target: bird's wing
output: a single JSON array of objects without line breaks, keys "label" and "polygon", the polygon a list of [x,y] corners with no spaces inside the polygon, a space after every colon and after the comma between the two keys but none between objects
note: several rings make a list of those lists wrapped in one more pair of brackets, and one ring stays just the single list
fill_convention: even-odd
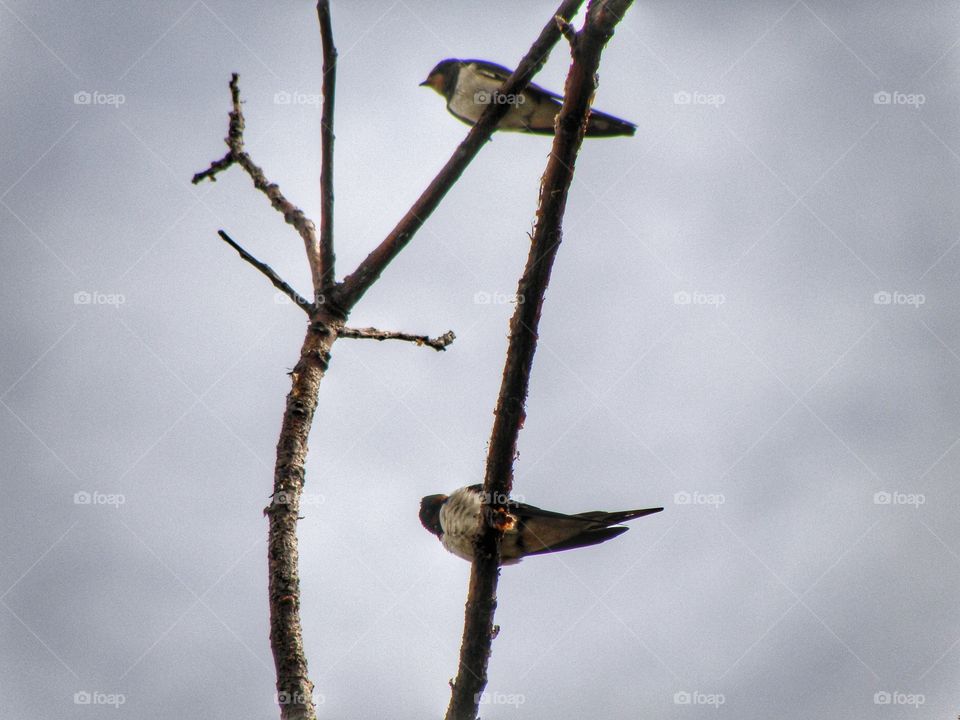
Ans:
[{"label": "bird's wing", "polygon": [[[546,553],[598,544],[626,532],[627,527],[614,527],[620,523],[660,511],[664,508],[652,508],[612,512],[594,511],[571,515],[547,510],[511,499],[505,508],[514,521],[505,532],[501,548],[502,556],[505,560],[514,559],[529,555]],[[476,492],[483,493],[483,486],[478,484],[470,487]]]},{"label": "bird's wing", "polygon": [[[508,68],[498,64],[482,60],[473,59],[471,60],[464,60],[465,63],[473,63],[479,73],[491,79],[505,82],[512,75],[513,71]],[[562,103],[563,97],[540,86],[534,83],[529,83],[525,91],[532,91],[543,95]]]},{"label": "bird's wing", "polygon": [[[549,518],[561,520],[569,520],[579,523],[608,526],[663,511],[663,507],[610,512],[602,511],[591,511],[571,515],[547,510],[511,499],[507,505],[507,511],[521,519],[532,518]],[[483,484],[474,484],[469,489],[482,495],[483,491]]]}]

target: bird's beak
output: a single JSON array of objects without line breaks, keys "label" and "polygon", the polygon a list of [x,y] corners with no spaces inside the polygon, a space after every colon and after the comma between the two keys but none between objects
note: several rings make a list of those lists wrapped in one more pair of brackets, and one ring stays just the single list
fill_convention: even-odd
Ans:
[{"label": "bird's beak", "polygon": [[430,84],[429,78],[428,80],[425,80],[419,84],[420,87],[429,86]]}]

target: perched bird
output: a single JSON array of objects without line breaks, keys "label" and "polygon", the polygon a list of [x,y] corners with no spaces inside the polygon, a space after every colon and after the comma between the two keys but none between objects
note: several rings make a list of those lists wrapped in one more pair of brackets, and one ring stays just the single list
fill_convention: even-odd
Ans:
[{"label": "perched bird", "polygon": [[[448,112],[467,124],[473,125],[490,103],[506,104],[510,107],[497,129],[549,135],[553,135],[556,116],[560,109],[563,98],[532,83],[519,95],[504,95],[498,91],[512,73],[508,68],[486,61],[470,59],[465,60],[447,59],[438,63],[420,85],[432,88],[446,99]],[[587,125],[585,137],[632,136],[637,128],[634,124],[596,110],[592,110]]]},{"label": "perched bird", "polygon": [[[501,564],[514,564],[527,555],[535,555],[594,545],[616,537],[629,529],[619,523],[662,511],[663,507],[613,512],[595,511],[569,515],[549,511],[514,501],[509,501],[501,525],[504,531],[501,547]],[[474,543],[477,538],[483,493],[482,484],[459,488],[449,496],[441,494],[425,496],[421,502],[419,516],[424,527],[437,536],[448,551],[467,560],[473,560]]]}]

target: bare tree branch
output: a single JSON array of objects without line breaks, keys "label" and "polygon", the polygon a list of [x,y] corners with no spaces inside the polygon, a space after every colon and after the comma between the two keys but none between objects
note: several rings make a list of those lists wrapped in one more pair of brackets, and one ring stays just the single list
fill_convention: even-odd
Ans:
[{"label": "bare tree branch", "polygon": [[305,465],[308,448],[307,442],[318,400],[319,387],[329,363],[331,349],[344,322],[344,318],[329,313],[323,306],[313,313],[301,350],[299,360],[291,373],[292,385],[287,398],[277,450],[272,502],[264,511],[270,520],[268,537],[270,636],[277,676],[276,685],[282,720],[315,720],[316,712],[302,635],[297,527],[302,490],[305,482]]},{"label": "bare tree branch", "polygon": [[[307,442],[318,400],[319,386],[327,370],[333,344],[341,336],[408,340],[442,350],[454,340],[452,332],[438,338],[380,331],[371,328],[344,330],[348,314],[396,255],[405,247],[492,134],[508,106],[492,103],[454,154],[390,234],[342,283],[335,283],[333,241],[333,120],[336,54],[327,0],[317,1],[324,56],[321,189],[322,218],[319,241],[314,224],[271,183],[245,151],[243,137],[244,123],[236,73],[230,83],[232,106],[227,141],[229,153],[192,178],[194,183],[211,180],[234,164],[240,165],[303,239],[314,285],[314,303],[303,300],[266,265],[255,260],[222,232],[221,236],[301,306],[309,309],[310,322],[292,378],[277,447],[273,499],[265,512],[269,519],[269,589],[271,642],[277,674],[277,687],[282,720],[313,720],[316,716],[303,641],[300,614],[297,525],[301,495],[305,479]],[[562,33],[552,16],[515,72],[501,88],[504,94],[517,94],[527,86]],[[570,20],[584,0],[564,0],[554,15]],[[485,686],[486,659],[477,678]],[[470,668],[462,662],[460,676]]]},{"label": "bare tree branch", "polygon": [[325,290],[335,283],[335,258],[333,234],[334,188],[333,172],[334,166],[334,118],[337,52],[333,39],[329,0],[318,0],[317,10],[322,43],[323,61],[323,78],[322,87],[323,101],[321,121],[321,212],[319,257],[321,273],[321,289]]},{"label": "bare tree branch", "polygon": [[211,163],[210,167],[206,170],[196,173],[191,180],[192,184],[197,184],[203,180],[207,179],[212,182],[216,182],[216,175],[220,172],[224,171],[234,164],[234,159],[232,153],[228,152],[224,157]]},{"label": "bare tree branch", "polygon": [[488,453],[484,483],[484,511],[472,566],[458,673],[453,685],[445,720],[474,720],[487,679],[487,668],[493,638],[497,630],[494,625],[502,532],[497,519],[507,502],[511,491],[518,436],[525,419],[525,405],[533,359],[537,344],[539,320],[552,268],[562,237],[562,221],[576,158],[583,140],[602,50],[632,0],[591,0],[584,26],[571,43],[573,61],[566,82],[563,106],[557,118],[557,131],[542,182],[537,219],[526,266],[518,286],[518,300],[511,324],[510,340]]},{"label": "bare tree branch", "polygon": [[214,180],[217,173],[227,169],[234,164],[240,165],[251,178],[255,187],[266,195],[272,206],[284,216],[285,221],[296,229],[303,239],[314,286],[314,296],[319,297],[322,293],[322,277],[319,247],[314,223],[297,207],[285,198],[277,185],[268,181],[260,167],[256,165],[245,151],[243,133],[245,122],[242,112],[238,83],[239,77],[238,73],[232,73],[230,86],[233,109],[230,114],[228,135],[225,141],[231,151],[219,161],[214,161],[208,169],[193,176],[192,181],[194,185],[205,179]]},{"label": "bare tree branch", "polygon": [[243,259],[255,267],[269,279],[273,285],[286,294],[295,304],[299,306],[309,315],[314,311],[314,305],[301,296],[268,265],[258,260],[236,242],[224,231],[220,229],[218,233],[221,238],[238,252]]},{"label": "bare tree branch", "polygon": [[416,335],[402,332],[384,331],[372,327],[362,328],[355,328],[343,327],[338,335],[342,338],[384,340],[398,340],[412,342],[420,346],[430,347],[437,351],[444,351],[455,339],[455,333],[451,330],[436,338],[431,338],[425,335]]},{"label": "bare tree branch", "polygon": [[[360,264],[355,271],[344,279],[340,293],[342,306],[352,306],[367,291],[393,259],[413,237],[490,137],[510,107],[504,103],[491,103],[441,170],[387,237]],[[555,18],[572,19],[584,0],[564,0],[509,79],[501,86],[501,95],[512,95],[521,93],[547,60],[549,53],[561,35]]]}]

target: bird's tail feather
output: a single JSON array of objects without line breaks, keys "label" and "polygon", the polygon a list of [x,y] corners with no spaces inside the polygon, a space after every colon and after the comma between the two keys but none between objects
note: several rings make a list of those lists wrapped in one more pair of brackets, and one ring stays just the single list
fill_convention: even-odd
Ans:
[{"label": "bird's tail feather", "polygon": [[633,136],[636,130],[636,126],[629,122],[596,110],[592,110],[587,125],[584,137]]},{"label": "bird's tail feather", "polygon": [[659,512],[664,509],[660,507],[658,508],[651,508],[612,512],[596,511],[581,513],[575,516],[596,522],[605,526],[609,526],[619,524],[634,519]]}]

